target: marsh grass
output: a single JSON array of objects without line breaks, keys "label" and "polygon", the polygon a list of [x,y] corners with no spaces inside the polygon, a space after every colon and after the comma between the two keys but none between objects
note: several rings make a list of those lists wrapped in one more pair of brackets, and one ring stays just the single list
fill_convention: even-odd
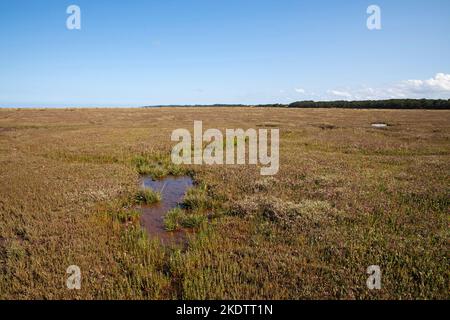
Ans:
[{"label": "marsh grass", "polygon": [[151,189],[141,189],[143,190],[139,190],[135,197],[135,199],[136,203],[141,204],[151,205],[160,202],[162,199],[162,194]]},{"label": "marsh grass", "polygon": [[176,231],[182,228],[196,229],[200,228],[203,224],[207,222],[207,217],[204,212],[196,211],[198,212],[192,212],[186,211],[181,208],[177,207],[169,211],[166,215],[164,219],[164,224],[167,231]]},{"label": "marsh grass", "polygon": [[[0,128],[14,128],[0,132],[0,299],[448,299],[450,273],[448,267],[448,223],[450,155],[449,111],[393,110],[343,110],[236,108],[156,109],[64,110],[0,110]],[[168,137],[173,129],[190,126],[195,119],[203,119],[213,128],[266,126],[268,119],[280,128],[280,172],[272,179],[260,177],[258,169],[248,166],[170,166],[170,151],[173,144]],[[173,216],[172,227],[195,226],[196,232],[190,235],[186,249],[163,246],[156,240],[149,239],[132,210],[138,190],[138,171],[157,176],[168,174],[192,174],[196,184],[179,212]],[[74,264],[80,266],[82,273],[82,290],[67,290],[64,285],[67,267]],[[371,291],[366,288],[367,266],[379,264],[382,271],[382,290]],[[375,130],[368,128],[374,120],[396,124],[388,130]],[[334,124],[337,130],[324,130],[312,124]],[[203,224],[209,213],[225,212]]]},{"label": "marsh grass", "polygon": [[207,218],[204,213],[190,213],[192,214],[187,214],[181,221],[181,226],[185,228],[192,228],[196,229],[200,228],[203,224],[207,222]]},{"label": "marsh grass", "polygon": [[173,293],[171,287],[171,280],[166,271],[167,267],[167,250],[162,247],[158,240],[150,240],[144,230],[138,225],[132,225],[123,231],[120,237],[121,241],[121,250],[114,252],[115,258],[121,270],[126,273],[125,283],[116,283],[114,288],[115,292],[110,293],[114,296],[120,296],[137,299],[169,299],[173,297]]},{"label": "marsh grass", "polygon": [[151,155],[146,154],[142,155],[136,156],[131,159],[132,165],[137,169],[138,174],[151,176],[154,179],[160,179],[165,177],[169,175],[175,176],[179,176],[187,174],[187,170],[181,166],[173,164],[170,159],[169,155]]},{"label": "marsh grass", "polygon": [[112,213],[112,217],[122,223],[128,223],[126,222],[136,223],[138,222],[141,214],[139,211],[131,209],[127,209],[123,208]]},{"label": "marsh grass", "polygon": [[174,231],[179,230],[181,226],[180,223],[181,218],[184,214],[183,210],[181,208],[177,207],[173,209],[169,211],[168,211],[164,218],[164,224],[167,231]]},{"label": "marsh grass", "polygon": [[182,203],[183,207],[189,210],[194,211],[199,211],[203,210],[212,209],[219,207],[221,205],[217,201],[208,194],[207,188],[204,184],[203,186],[199,186],[188,189]]}]

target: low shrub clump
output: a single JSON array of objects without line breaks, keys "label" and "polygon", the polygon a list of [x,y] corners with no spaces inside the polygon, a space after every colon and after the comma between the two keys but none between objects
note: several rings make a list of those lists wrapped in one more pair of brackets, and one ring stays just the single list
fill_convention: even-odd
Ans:
[{"label": "low shrub clump", "polygon": [[305,200],[299,203],[295,203],[288,201],[284,201],[274,197],[263,197],[257,196],[248,198],[236,202],[231,206],[230,213],[234,215],[245,216],[260,216],[284,227],[290,227],[294,226],[303,229],[309,229],[333,223],[336,211],[327,201],[321,201]]}]

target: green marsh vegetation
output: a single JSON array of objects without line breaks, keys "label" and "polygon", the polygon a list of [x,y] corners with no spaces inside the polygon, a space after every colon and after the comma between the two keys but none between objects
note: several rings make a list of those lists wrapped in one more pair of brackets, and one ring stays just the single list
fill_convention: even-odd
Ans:
[{"label": "green marsh vegetation", "polygon": [[[361,110],[273,108],[244,108],[79,109],[69,112],[62,110],[0,110],[0,128],[15,128],[0,131],[0,299],[289,299],[448,299],[449,275],[448,267],[450,158],[450,116],[448,110]],[[250,166],[172,166],[169,156],[171,148],[170,133],[176,128],[188,128],[198,119],[204,120],[205,128],[255,128],[270,121],[280,126],[280,171],[275,177],[261,178],[258,168]],[[197,184],[186,196],[182,206],[169,216],[168,229],[195,228],[186,247],[164,246],[147,235],[140,225],[138,214],[132,210],[139,190],[139,174],[160,178],[169,175],[191,175]],[[82,272],[82,290],[71,291],[65,288],[67,266],[77,264]],[[380,265],[382,272],[382,290],[371,291],[366,288],[366,268],[371,265]],[[371,128],[374,122],[390,123],[386,129]]]}]

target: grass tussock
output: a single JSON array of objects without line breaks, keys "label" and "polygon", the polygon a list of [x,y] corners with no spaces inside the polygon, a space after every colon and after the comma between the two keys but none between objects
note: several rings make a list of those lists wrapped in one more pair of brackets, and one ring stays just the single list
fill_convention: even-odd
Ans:
[{"label": "grass tussock", "polygon": [[207,218],[205,214],[201,212],[194,212],[196,213],[186,211],[181,208],[177,207],[169,211],[166,215],[164,219],[164,224],[167,231],[176,231],[182,229],[180,228],[198,229],[207,222]]},{"label": "grass tussock", "polygon": [[157,156],[145,155],[140,155],[132,158],[131,162],[132,164],[140,175],[146,175],[150,176],[154,179],[160,179],[166,176],[172,175],[173,176],[179,176],[184,175],[188,172],[182,166],[176,165],[172,163],[169,156],[155,155]]},{"label": "grass tussock", "polygon": [[220,204],[214,198],[209,195],[206,186],[201,186],[199,187],[191,188],[187,191],[185,196],[183,200],[183,207],[189,210],[194,211],[199,211],[217,208]]},{"label": "grass tussock", "polygon": [[135,197],[135,202],[139,204],[151,205],[160,202],[162,199],[162,194],[151,189],[141,189],[143,190],[139,190]]}]

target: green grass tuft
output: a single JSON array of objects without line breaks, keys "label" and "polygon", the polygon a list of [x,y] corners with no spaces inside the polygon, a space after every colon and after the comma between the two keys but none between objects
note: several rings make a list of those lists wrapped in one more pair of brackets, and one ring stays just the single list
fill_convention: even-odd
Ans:
[{"label": "green grass tuft", "polygon": [[201,214],[191,214],[189,215],[185,215],[180,222],[183,227],[188,228],[199,228],[202,224],[206,222],[207,220],[206,216]]},{"label": "green grass tuft", "polygon": [[151,176],[154,179],[160,179],[165,177],[169,175],[176,176],[180,176],[186,174],[186,170],[182,166],[176,165],[172,163],[169,156],[157,155],[140,155],[132,158],[131,163],[135,167],[138,174]]},{"label": "green grass tuft", "polygon": [[161,201],[162,200],[162,196],[160,192],[156,192],[150,189],[141,189],[137,194],[135,198],[136,202],[140,204],[146,204],[148,205],[157,203]]},{"label": "green grass tuft", "polygon": [[209,198],[205,189],[206,188],[190,188],[187,192],[184,199],[183,204],[187,209],[192,210],[201,210],[210,209],[214,207],[214,203],[213,203],[212,199]]},{"label": "green grass tuft", "polygon": [[184,228],[199,228],[203,223],[207,221],[207,217],[203,214],[199,213],[190,213],[185,211],[178,207],[169,211],[166,215],[164,220],[164,224],[167,231],[174,231],[178,230],[183,227]]},{"label": "green grass tuft", "polygon": [[167,231],[175,231],[180,229],[180,220],[184,213],[182,209],[177,207],[169,211],[166,215],[164,219],[164,225]]}]

